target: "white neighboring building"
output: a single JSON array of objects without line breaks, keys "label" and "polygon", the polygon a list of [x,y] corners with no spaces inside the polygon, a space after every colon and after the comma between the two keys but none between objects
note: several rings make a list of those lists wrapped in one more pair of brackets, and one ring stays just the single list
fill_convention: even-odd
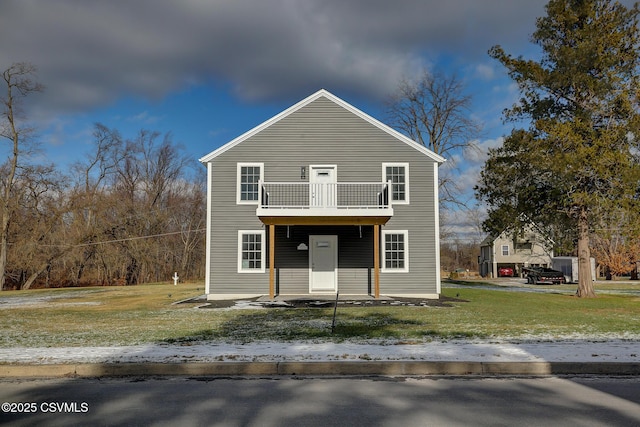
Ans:
[{"label": "white neighboring building", "polygon": [[[552,260],[552,268],[559,271],[562,271],[565,277],[565,281],[568,283],[578,283],[578,257],[572,257],[564,256],[562,257],[554,257]],[[592,279],[596,281],[596,276],[595,259],[591,257],[591,271]]]},{"label": "white neighboring building", "polygon": [[521,233],[516,234],[510,229],[504,231],[498,236],[489,235],[481,244],[479,260],[479,272],[481,276],[494,278],[509,275],[501,273],[501,269],[511,269],[513,276],[522,277],[522,268],[537,266],[544,267],[551,267],[553,255],[553,242],[542,234],[534,224],[530,223]]}]

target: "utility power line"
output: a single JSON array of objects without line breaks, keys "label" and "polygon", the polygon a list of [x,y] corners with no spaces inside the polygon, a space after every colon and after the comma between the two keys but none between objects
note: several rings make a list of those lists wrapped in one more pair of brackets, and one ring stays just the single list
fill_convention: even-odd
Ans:
[{"label": "utility power line", "polygon": [[[38,246],[51,247],[83,247],[114,243],[152,238],[159,237],[163,237],[172,235],[183,234],[183,232],[179,231],[177,232],[173,232],[142,236],[133,237],[97,242],[92,242],[80,244],[72,245],[40,245]],[[189,233],[201,232],[206,231],[206,228],[199,228],[201,229],[189,230]]]}]

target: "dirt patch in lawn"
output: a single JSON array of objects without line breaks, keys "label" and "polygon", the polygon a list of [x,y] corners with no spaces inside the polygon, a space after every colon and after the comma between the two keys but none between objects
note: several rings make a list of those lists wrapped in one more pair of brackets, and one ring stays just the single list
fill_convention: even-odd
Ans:
[{"label": "dirt patch in lawn", "polygon": [[[261,301],[257,298],[234,300],[215,300],[207,301],[205,296],[200,297],[180,302],[181,303],[199,304],[199,308],[205,309],[244,308],[330,308],[335,306],[335,300],[296,297],[296,298],[273,301]],[[454,302],[468,302],[467,300],[456,298],[448,297],[441,295],[439,299],[405,298],[396,297],[389,299],[342,299],[338,301],[338,307],[385,307],[389,306],[418,307],[452,307]]]}]

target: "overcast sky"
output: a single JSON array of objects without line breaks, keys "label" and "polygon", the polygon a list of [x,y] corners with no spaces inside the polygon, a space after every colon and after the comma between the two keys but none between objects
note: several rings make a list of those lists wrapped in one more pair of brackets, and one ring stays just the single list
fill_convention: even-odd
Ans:
[{"label": "overcast sky", "polygon": [[515,49],[526,45],[536,17],[543,12],[544,0],[450,0],[446,1],[424,0],[306,0],[232,0],[226,1],[206,0],[114,0],[3,0],[0,4],[0,62],[3,66],[18,61],[28,61],[38,66],[41,79],[48,89],[42,103],[55,114],[82,112],[106,106],[124,96],[135,96],[155,101],[194,85],[215,83],[226,88],[242,100],[254,102],[299,98],[322,87],[374,99],[393,91],[400,77],[413,74],[421,66],[435,64],[446,56],[463,66],[488,66],[487,49],[496,43]]},{"label": "overcast sky", "polygon": [[[421,68],[446,70],[462,78],[474,100],[474,116],[485,125],[485,137],[478,143],[485,148],[499,144],[504,133],[499,114],[515,100],[515,92],[500,65],[488,57],[487,50],[496,43],[515,55],[536,52],[529,40],[537,17],[544,14],[545,0],[179,0],[1,0],[0,5],[0,68],[4,70],[12,63],[25,60],[39,67],[38,80],[46,86],[45,92],[31,98],[29,117],[41,124],[42,138],[54,162],[83,151],[90,143],[90,132],[94,121],[119,129],[128,137],[141,128],[169,132],[197,159],[323,87],[384,122],[383,100],[393,92],[401,78],[415,76]],[[460,181],[474,183],[483,156],[467,157],[468,172]]]}]

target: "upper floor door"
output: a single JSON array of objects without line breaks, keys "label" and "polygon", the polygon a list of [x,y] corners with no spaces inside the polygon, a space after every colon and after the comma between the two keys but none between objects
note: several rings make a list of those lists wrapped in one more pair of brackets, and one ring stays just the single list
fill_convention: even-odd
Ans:
[{"label": "upper floor door", "polygon": [[310,197],[310,207],[333,207],[337,206],[336,194],[337,192],[337,169],[336,165],[328,165],[316,166],[312,165],[310,168],[310,181],[309,185]]}]

